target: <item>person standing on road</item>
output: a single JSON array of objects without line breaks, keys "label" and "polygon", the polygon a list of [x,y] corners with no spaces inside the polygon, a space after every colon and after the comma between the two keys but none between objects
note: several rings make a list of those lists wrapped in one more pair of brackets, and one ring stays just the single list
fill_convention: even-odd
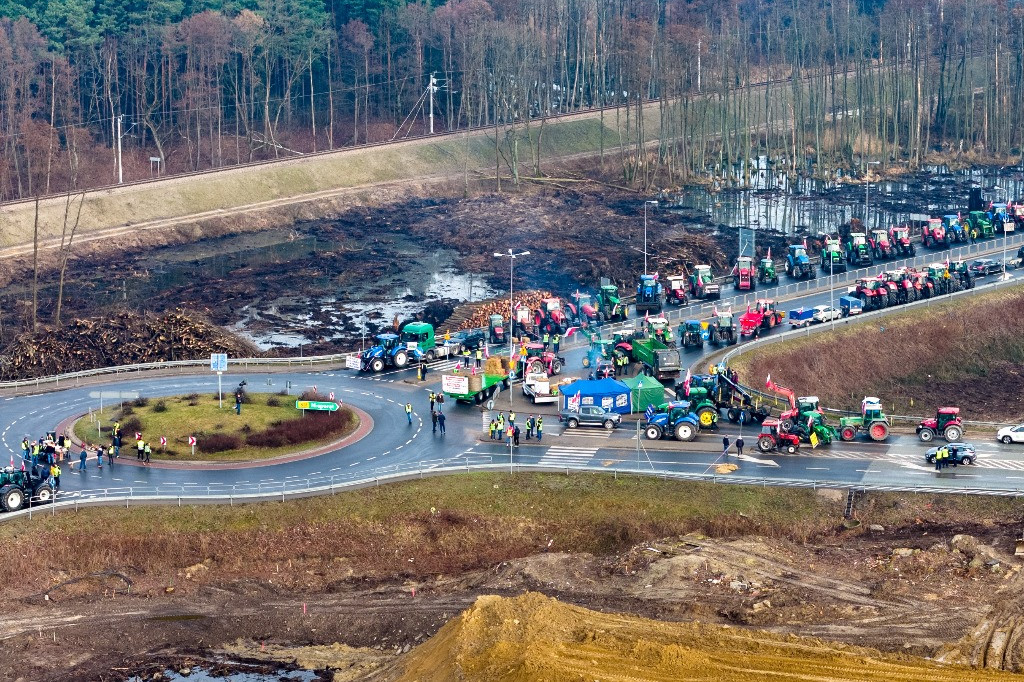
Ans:
[{"label": "person standing on road", "polygon": [[412,407],[411,403],[407,402],[405,406],[405,410],[407,417],[408,422],[411,426],[412,422]]},{"label": "person standing on road", "polygon": [[431,409],[432,432],[436,433],[438,424],[438,415],[435,410]]},{"label": "person standing on road", "polygon": [[117,432],[113,438],[113,457],[119,457],[121,444],[122,440],[121,439],[120,430],[119,425]]},{"label": "person standing on road", "polygon": [[483,353],[482,349],[478,346],[475,352],[476,368],[478,369],[482,368],[483,357]]},{"label": "person standing on road", "polygon": [[25,436],[21,444],[23,453],[22,458],[26,461],[30,459],[30,445],[27,436]]},{"label": "person standing on road", "polygon": [[514,427],[515,425],[516,414],[514,411],[510,411],[509,417],[509,421],[510,425]]},{"label": "person standing on road", "polygon": [[145,442],[141,438],[137,440],[137,460],[140,461],[143,459]]},{"label": "person standing on road", "polygon": [[730,440],[728,436],[724,436],[722,440],[723,445],[723,449],[722,456],[727,456],[728,452],[730,448]]},{"label": "person standing on road", "polygon": [[439,411],[437,416],[438,420],[438,424],[440,432],[443,436],[445,434],[446,430],[445,422],[446,418],[444,413]]},{"label": "person standing on road", "polygon": [[539,443],[542,440],[543,426],[543,417],[541,416],[537,418],[536,425],[537,439]]},{"label": "person standing on road", "polygon": [[494,441],[494,437],[496,428],[496,423],[494,419],[492,419],[489,424],[488,430],[489,434],[489,439]]},{"label": "person standing on road", "polygon": [[744,441],[742,437],[743,436],[739,436],[735,443],[737,454],[738,456],[742,456],[743,454]]},{"label": "person standing on road", "polygon": [[520,428],[517,426],[513,426],[513,443],[515,447],[519,447],[520,443]]},{"label": "person standing on road", "polygon": [[103,465],[103,457],[104,449],[102,445],[97,447],[96,453],[96,461],[98,469],[102,469]]},{"label": "person standing on road", "polygon": [[108,461],[108,465],[112,466],[114,459],[117,455],[117,451],[116,446],[112,444],[107,451]]},{"label": "person standing on road", "polygon": [[533,415],[529,415],[526,421],[526,440],[530,440],[531,438],[534,426],[534,419]]},{"label": "person standing on road", "polygon": [[555,333],[553,340],[553,347],[552,345],[554,356],[558,356],[560,344],[561,337],[559,333]]},{"label": "person standing on road", "polygon": [[50,475],[53,480],[53,487],[55,491],[60,488],[60,482],[61,470],[59,466],[55,461],[50,466]]},{"label": "person standing on road", "polygon": [[436,395],[432,390],[429,394],[429,402],[430,410],[433,411],[435,406],[436,399]]},{"label": "person standing on road", "polygon": [[86,465],[88,453],[87,448],[84,444],[79,456],[79,471],[86,471]]}]

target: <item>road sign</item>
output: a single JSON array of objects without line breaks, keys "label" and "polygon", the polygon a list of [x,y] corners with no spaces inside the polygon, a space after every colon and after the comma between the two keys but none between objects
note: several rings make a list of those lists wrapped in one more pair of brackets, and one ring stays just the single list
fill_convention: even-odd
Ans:
[{"label": "road sign", "polygon": [[213,353],[210,357],[210,367],[211,371],[222,372],[227,371],[228,357],[226,353]]},{"label": "road sign", "polygon": [[89,397],[93,399],[114,400],[133,400],[139,398],[139,391],[93,391],[89,393]]},{"label": "road sign", "polygon": [[459,395],[464,395],[469,393],[469,378],[465,376],[451,375],[442,375],[442,391],[447,393]]},{"label": "road sign", "polygon": [[196,444],[196,437],[192,436],[191,436],[189,437],[188,438],[188,445],[193,446],[197,445]]},{"label": "road sign", "polygon": [[361,369],[361,361],[359,356],[353,355],[348,355],[345,359],[345,367],[348,369],[354,369],[358,370]]},{"label": "road sign", "polygon": [[333,412],[339,410],[339,406],[336,402],[316,401],[306,401],[300,400],[295,403],[296,409],[304,410],[325,411]]},{"label": "road sign", "polygon": [[330,401],[334,401],[335,399],[335,394],[333,391],[329,393],[329,399]]},{"label": "road sign", "polygon": [[141,439],[142,437],[142,433],[140,432],[135,432],[135,438],[137,441]]},{"label": "road sign", "polygon": [[167,441],[166,437],[162,436],[160,439],[160,442],[161,446],[166,446],[167,442]]}]

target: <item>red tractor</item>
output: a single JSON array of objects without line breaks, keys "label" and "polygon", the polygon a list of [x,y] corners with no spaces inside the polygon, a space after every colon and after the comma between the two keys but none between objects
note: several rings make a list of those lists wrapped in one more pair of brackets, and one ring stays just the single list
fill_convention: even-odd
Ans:
[{"label": "red tractor", "polygon": [[910,240],[910,228],[907,226],[895,226],[890,228],[889,233],[889,243],[893,246],[894,252],[898,252],[900,256],[907,257],[912,257],[916,255],[916,249]]},{"label": "red tractor", "polygon": [[929,218],[922,229],[922,241],[924,246],[930,248],[945,248],[949,246],[950,239],[941,218]]},{"label": "red tractor", "polygon": [[749,290],[751,291],[756,289],[756,271],[753,262],[753,258],[742,256],[739,257],[731,273],[734,281],[734,288],[737,290]]},{"label": "red tractor", "polygon": [[671,305],[682,306],[688,305],[689,301],[687,293],[688,285],[686,275],[676,275],[668,277],[666,286],[667,290],[667,304]]},{"label": "red tractor", "polygon": [[777,450],[783,450],[789,454],[795,454],[799,450],[800,444],[799,438],[795,434],[789,433],[782,433],[780,429],[780,420],[773,418],[767,418],[762,423],[761,432],[757,441],[757,446],[760,451],[765,453]]},{"label": "red tractor", "polygon": [[770,299],[758,299],[755,303],[753,308],[748,307],[747,312],[740,317],[740,332],[742,336],[750,335],[759,336],[762,331],[767,331],[782,323],[785,314],[778,310],[775,301]]},{"label": "red tractor", "polygon": [[919,297],[918,283],[904,267],[896,270],[883,272],[878,278],[886,282],[886,286],[889,297],[888,305],[904,304],[916,301]]},{"label": "red tractor", "polygon": [[597,320],[598,314],[597,304],[594,298],[591,294],[578,291],[571,295],[571,299],[566,305],[568,317],[576,326],[584,327]]},{"label": "red tractor", "polygon": [[520,362],[524,366],[520,376],[526,376],[526,374],[538,374],[542,373],[552,376],[560,374],[562,370],[562,362],[553,352],[544,350],[543,344],[537,343],[527,343],[522,346],[526,351],[526,355],[520,357]]},{"label": "red tractor", "polygon": [[568,327],[567,321],[565,313],[562,309],[561,300],[557,298],[542,299],[541,307],[534,311],[534,325],[539,333],[548,333],[552,334],[564,332]]},{"label": "red tractor", "polygon": [[876,229],[871,232],[868,242],[875,260],[886,260],[895,257],[895,249],[890,241],[888,232],[882,229]]},{"label": "red tractor", "polygon": [[946,441],[955,442],[960,440],[964,431],[961,418],[959,414],[961,410],[957,407],[942,407],[937,410],[936,417],[923,419],[917,427],[916,431],[921,441],[928,442],[932,441],[938,433],[942,434]]},{"label": "red tractor", "polygon": [[889,299],[888,290],[884,281],[877,278],[861,278],[856,280],[854,295],[861,300],[864,311],[886,308],[889,304]]},{"label": "red tractor", "polygon": [[918,299],[924,299],[931,298],[934,294],[934,286],[927,272],[907,268],[907,276],[912,279],[916,290]]}]

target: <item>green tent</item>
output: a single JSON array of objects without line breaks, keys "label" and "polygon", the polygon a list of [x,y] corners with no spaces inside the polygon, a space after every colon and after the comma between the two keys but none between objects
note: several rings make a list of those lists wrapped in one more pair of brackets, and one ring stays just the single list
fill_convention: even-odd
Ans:
[{"label": "green tent", "polygon": [[633,413],[643,413],[649,405],[657,406],[666,402],[665,387],[653,377],[640,374],[634,377],[627,377],[620,380],[630,389]]}]

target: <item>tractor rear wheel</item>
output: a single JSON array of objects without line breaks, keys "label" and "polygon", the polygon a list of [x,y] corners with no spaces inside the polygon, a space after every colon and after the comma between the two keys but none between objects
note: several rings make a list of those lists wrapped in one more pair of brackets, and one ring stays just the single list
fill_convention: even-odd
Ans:
[{"label": "tractor rear wheel", "polygon": [[408,363],[408,355],[406,351],[402,350],[397,352],[394,356],[394,363],[397,368],[404,368]]},{"label": "tractor rear wheel", "polygon": [[887,293],[887,306],[892,307],[898,304],[899,302],[897,295],[895,291],[889,290]]},{"label": "tractor rear wheel", "polygon": [[5,511],[11,512],[19,510],[23,506],[25,499],[25,493],[20,487],[12,485],[7,485],[0,489],[0,507]]},{"label": "tractor rear wheel", "polygon": [[53,490],[48,482],[44,482],[37,486],[33,495],[35,502],[39,504],[43,504],[52,501],[53,497]]},{"label": "tractor rear wheel", "polygon": [[695,430],[691,424],[687,422],[680,422],[675,426],[674,433],[675,439],[682,442],[688,442],[694,440],[696,434]]},{"label": "tractor rear wheel", "polygon": [[740,416],[740,410],[737,408],[728,408],[727,412],[727,416],[728,420],[732,423],[738,423]]},{"label": "tractor rear wheel", "polygon": [[709,406],[706,406],[698,410],[697,414],[700,426],[704,428],[711,428],[717,420],[718,415],[715,409]]},{"label": "tractor rear wheel", "polygon": [[650,440],[659,440],[662,436],[662,431],[658,426],[654,425],[648,425],[645,430],[645,437]]},{"label": "tractor rear wheel", "polygon": [[954,425],[950,425],[945,428],[944,435],[945,439],[949,442],[955,442],[960,440],[963,434],[961,427]]},{"label": "tractor rear wheel", "polygon": [[765,435],[760,437],[757,442],[758,449],[763,452],[768,452],[772,451],[775,447],[775,441],[771,436]]},{"label": "tractor rear wheel", "polygon": [[763,406],[759,406],[761,407],[756,408],[753,415],[754,419],[757,423],[761,423],[770,416],[770,410]]},{"label": "tractor rear wheel", "polygon": [[868,435],[873,441],[880,442],[887,439],[889,432],[889,426],[884,422],[879,421],[871,424],[868,429]]},{"label": "tractor rear wheel", "polygon": [[856,435],[856,429],[850,426],[846,426],[841,429],[840,434],[840,439],[843,441],[853,441]]},{"label": "tractor rear wheel", "polygon": [[933,440],[935,435],[934,431],[928,427],[924,427],[918,432],[919,438],[922,442],[929,442]]}]

